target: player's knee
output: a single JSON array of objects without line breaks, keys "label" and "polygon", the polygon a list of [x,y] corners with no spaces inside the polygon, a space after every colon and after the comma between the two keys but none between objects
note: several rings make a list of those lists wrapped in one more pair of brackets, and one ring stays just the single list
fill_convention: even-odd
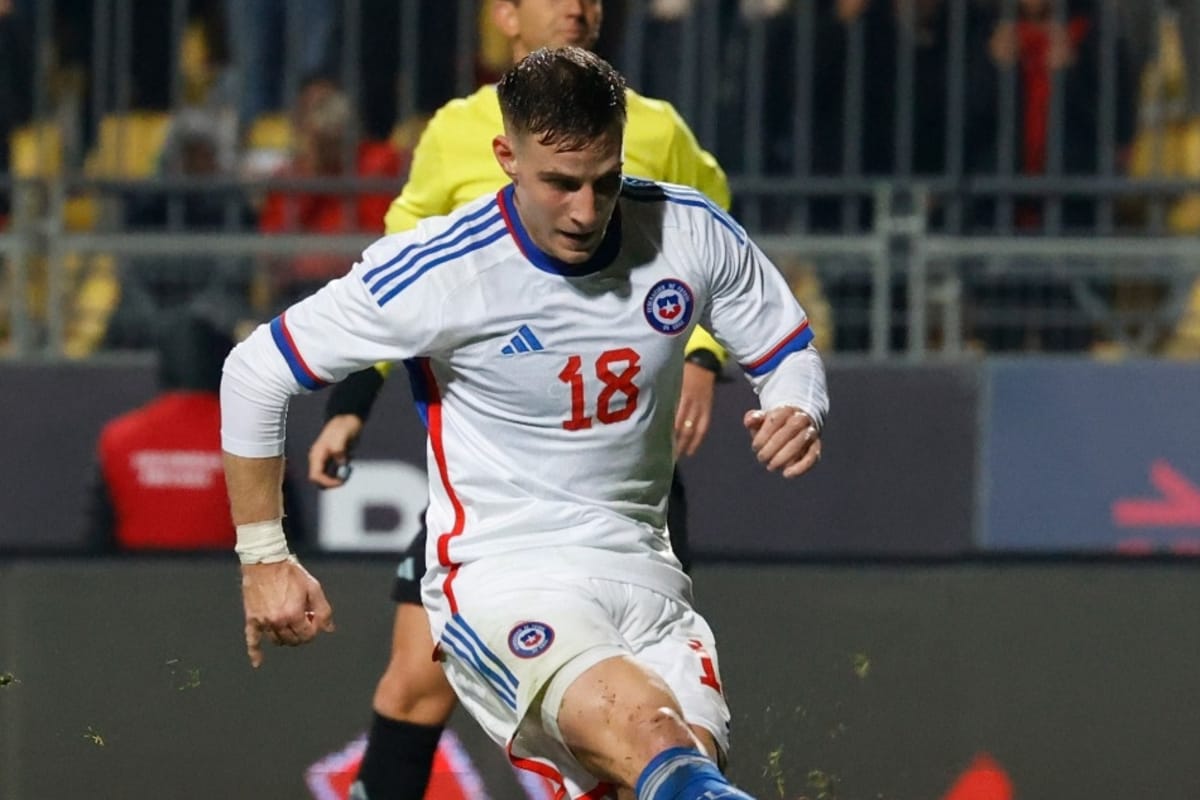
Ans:
[{"label": "player's knee", "polygon": [[455,695],[444,675],[440,665],[429,658],[420,661],[405,656],[393,657],[376,688],[373,705],[377,712],[391,719],[425,725],[444,725],[453,711],[456,703]]}]

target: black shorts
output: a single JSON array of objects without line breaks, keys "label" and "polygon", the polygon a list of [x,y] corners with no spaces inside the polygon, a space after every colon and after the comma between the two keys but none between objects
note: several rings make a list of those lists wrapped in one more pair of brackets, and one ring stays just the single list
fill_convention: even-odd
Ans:
[{"label": "black shorts", "polygon": [[[419,532],[403,555],[397,569],[390,596],[394,602],[420,605],[420,584],[425,572],[425,552],[427,533],[424,514],[422,514],[422,524]],[[687,512],[686,494],[677,469],[673,476],[668,502],[668,525],[673,549],[685,572],[690,570],[691,561],[686,528]]]}]

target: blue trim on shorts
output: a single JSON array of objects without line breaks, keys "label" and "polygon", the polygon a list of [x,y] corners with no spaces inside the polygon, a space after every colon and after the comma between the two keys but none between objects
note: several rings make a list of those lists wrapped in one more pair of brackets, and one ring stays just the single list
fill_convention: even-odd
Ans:
[{"label": "blue trim on shorts", "polygon": [[465,663],[470,665],[493,689],[509,708],[515,711],[517,706],[516,701],[516,680],[509,684],[503,677],[484,662],[470,638],[453,626],[455,620],[460,619],[457,615],[447,624],[441,642],[448,647]]},{"label": "blue trim on shorts", "polygon": [[479,636],[460,614],[455,614],[453,619],[475,642],[479,651],[488,658],[506,675],[514,690],[519,686],[519,681],[515,675],[509,670],[505,663],[490,650],[483,642]]}]

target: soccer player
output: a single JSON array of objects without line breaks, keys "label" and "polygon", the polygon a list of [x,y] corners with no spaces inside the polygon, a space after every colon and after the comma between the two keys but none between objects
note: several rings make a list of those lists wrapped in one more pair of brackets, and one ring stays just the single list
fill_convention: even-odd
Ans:
[{"label": "soccer player", "polygon": [[[420,600],[419,582],[424,571],[425,536],[421,534],[403,556],[391,593],[396,604],[390,660],[378,683],[373,700],[374,713],[357,782],[370,800],[421,800],[427,786],[439,737],[455,706],[455,696],[438,665],[428,657],[434,645]],[[385,222],[388,234],[412,229],[424,218],[446,214],[484,192],[498,189],[508,182],[488,144],[502,124],[495,86],[489,85],[442,108],[429,124],[414,155],[410,176],[400,196],[393,201]],[[731,201],[726,177],[714,158],[700,147],[692,133],[670,104],[627,91],[628,127],[625,138],[625,173],[699,188],[724,209]],[[493,23],[510,40],[514,63],[538,47],[572,45],[590,47],[597,40],[602,22],[601,0],[498,0],[493,5]],[[343,482],[324,471],[330,459],[345,464],[351,444],[358,438],[388,369],[386,364],[353,374],[333,387],[327,406],[328,422],[309,452],[309,479],[329,489]],[[725,357],[724,349],[699,327],[689,339],[683,374],[683,390],[675,421],[677,448],[682,455],[693,455],[708,431],[715,380]],[[673,549],[686,568],[689,560],[685,531],[686,506],[680,482],[672,482],[668,523]],[[514,347],[536,346],[517,335]]]},{"label": "soccer player", "polygon": [[[613,791],[642,800],[745,800],[717,769],[728,751],[728,718],[712,631],[690,604],[690,584],[665,540],[665,504],[674,460],[673,429],[687,335],[697,323],[708,325],[754,383],[763,407],[743,417],[759,462],[789,478],[805,473],[820,458],[820,428],[827,411],[824,371],[805,316],[782,277],[740,227],[702,195],[677,185],[622,179],[625,82],[608,64],[579,47],[536,51],[510,70],[497,86],[504,132],[493,139],[493,152],[512,183],[455,211],[374,243],[350,272],[255,331],[228,359],[222,389],[223,443],[233,519],[237,527],[248,653],[253,666],[262,662],[261,637],[278,644],[298,645],[333,627],[332,610],[318,582],[290,555],[282,527],[279,491],[287,400],[371,363],[405,361],[418,387],[428,431],[430,541],[422,593],[439,659],[460,701],[517,765],[553,779],[571,798],[600,798]],[[512,342],[518,334],[531,344],[522,352]]]}]

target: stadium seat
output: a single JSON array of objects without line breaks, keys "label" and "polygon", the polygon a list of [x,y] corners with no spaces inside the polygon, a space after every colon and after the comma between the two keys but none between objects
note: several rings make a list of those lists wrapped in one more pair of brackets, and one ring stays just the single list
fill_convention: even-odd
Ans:
[{"label": "stadium seat", "polygon": [[269,175],[277,171],[287,163],[292,141],[292,129],[290,120],[286,113],[272,112],[260,116],[254,120],[247,131],[245,144],[244,165],[247,172],[253,175]]},{"label": "stadium seat", "polygon": [[[15,178],[29,180],[53,178],[62,175],[64,168],[64,147],[62,130],[55,121],[43,121],[19,127],[11,135],[9,143],[11,171]],[[64,210],[64,226],[69,231],[85,231],[94,229],[98,216],[98,211],[94,198],[84,195],[75,195],[66,199]]]},{"label": "stadium seat", "polygon": [[51,177],[61,174],[63,163],[63,146],[61,130],[55,122],[45,121],[28,124],[17,128],[12,132],[9,143],[11,171],[15,177],[26,179]]},{"label": "stadium seat", "polygon": [[164,112],[132,111],[122,114],[109,114],[102,119],[95,147],[85,160],[84,171],[88,176],[110,178],[144,178],[153,174],[163,147],[170,124],[170,115]]}]

